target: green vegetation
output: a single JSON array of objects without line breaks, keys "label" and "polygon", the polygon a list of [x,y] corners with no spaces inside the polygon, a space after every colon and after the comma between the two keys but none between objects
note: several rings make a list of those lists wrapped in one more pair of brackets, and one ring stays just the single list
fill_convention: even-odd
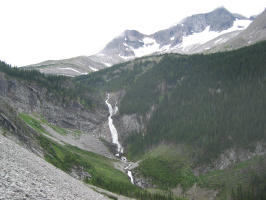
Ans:
[{"label": "green vegetation", "polygon": [[37,113],[36,118],[40,118],[40,120],[42,123],[47,125],[51,128],[56,132],[62,135],[67,135],[68,133],[69,132],[65,129],[50,123],[42,116],[39,116]]},{"label": "green vegetation", "polygon": [[165,155],[160,155],[162,156],[152,157],[146,158],[145,160],[140,163],[139,170],[144,176],[144,177],[151,178],[153,183],[160,188],[167,189],[173,188],[180,184],[185,190],[191,187],[197,180],[188,164],[183,160],[181,156],[177,157]]},{"label": "green vegetation", "polygon": [[239,163],[228,169],[222,170],[218,170],[207,173],[200,176],[198,184],[202,187],[212,189],[218,189],[221,191],[218,195],[217,199],[222,200],[228,200],[232,195],[233,200],[238,200],[242,199],[246,200],[253,199],[265,199],[266,173],[265,169],[266,161],[266,156],[264,155],[262,156],[257,156],[249,160]]},{"label": "green vegetation", "polygon": [[[123,173],[113,168],[111,160],[93,153],[82,150],[72,146],[63,146],[56,143],[43,136],[40,136],[40,143],[43,148],[47,151],[45,156],[46,160],[50,162],[62,170],[67,172],[71,172],[71,169],[75,166],[83,166],[85,171],[86,170],[94,177],[89,181],[95,185],[103,185],[106,187],[113,187],[117,182],[122,183],[122,187],[126,185],[132,186],[129,181],[127,176]],[[109,184],[110,182],[114,182],[113,184]],[[103,176],[104,173],[104,178]]]},{"label": "green vegetation", "polygon": [[117,91],[123,89],[130,88],[132,84],[137,82],[140,76],[148,71],[159,61],[161,56],[151,56],[143,58],[137,59],[132,61],[119,64],[113,66],[88,75],[84,75],[75,77],[75,81],[80,85],[84,85],[89,86],[98,90],[102,93],[113,91]]},{"label": "green vegetation", "polygon": [[137,169],[137,175],[139,173],[150,181],[155,185],[157,189],[162,189],[165,191],[169,190],[178,186],[178,185],[182,186],[183,190],[185,191],[191,187],[198,181],[198,177],[193,174],[190,164],[191,163],[189,159],[186,155],[185,151],[189,151],[181,148],[177,149],[174,145],[167,145],[163,144],[165,145],[160,145],[155,148],[151,150],[143,156],[138,168]]},{"label": "green vegetation", "polygon": [[262,42],[255,45],[233,51],[204,55],[199,54],[190,56],[173,54],[154,56],[123,63],[90,75],[74,78],[80,84],[92,86],[102,91],[110,91],[125,90],[125,94],[119,106],[120,114],[137,114],[144,117],[150,110],[152,105],[156,107],[150,120],[144,122],[147,127],[146,133],[136,133],[126,140],[127,152],[131,158],[136,157],[160,143],[164,142],[178,145],[180,143],[195,147],[194,157],[197,165],[209,163],[219,155],[223,150],[234,146],[253,149],[253,142],[260,140],[265,140],[265,119],[266,97],[264,92],[266,85],[265,77],[266,71],[265,63],[266,51],[266,42]]},{"label": "green vegetation", "polygon": [[129,138],[126,142],[129,154],[137,156],[135,153],[141,154],[159,143],[164,142],[176,145],[182,144],[190,146],[196,149],[193,156],[195,161],[194,165],[200,165],[205,163],[209,163],[217,157],[224,150],[234,146],[252,149],[254,142],[266,139],[265,131],[266,107],[266,97],[265,93],[266,83],[266,65],[265,61],[266,53],[266,41],[256,45],[229,52],[219,53],[208,55],[177,56],[173,54],[165,55],[158,64],[138,78],[138,82],[134,83],[128,88],[120,106],[120,113],[125,114],[137,113],[139,115],[147,114],[152,104],[156,108],[150,120],[146,122],[147,130],[144,134],[145,136],[141,138],[142,132],[135,139]]},{"label": "green vegetation", "polygon": [[45,150],[45,159],[52,164],[66,172],[70,173],[73,168],[77,167],[89,173],[93,177],[90,179],[86,179],[85,182],[89,183],[107,190],[120,194],[132,197],[136,197],[140,199],[163,199],[169,200],[176,199],[170,194],[153,194],[139,188],[131,184],[126,174],[114,168],[112,163],[113,161],[105,157],[98,155],[94,153],[85,151],[73,146],[67,145],[63,146],[56,143],[49,139],[44,136],[40,135],[39,139],[41,147]]},{"label": "green vegetation", "polygon": [[[102,188],[116,193],[140,199],[160,199],[173,200],[178,198],[173,197],[172,193],[151,193],[141,189],[134,185],[132,185],[127,175],[118,170],[114,168],[113,163],[115,161],[91,152],[86,151],[70,145],[61,145],[43,135],[36,135],[41,147],[43,148],[46,161],[49,162],[55,166],[68,173],[71,173],[73,169],[81,170],[88,173],[93,177],[90,179],[85,178],[85,182]],[[53,126],[45,120],[46,119],[35,114],[34,113],[34,117],[29,115],[25,113],[20,113],[19,116],[24,122],[30,125],[33,129],[39,133],[50,134],[42,127],[42,123],[48,125],[56,131],[59,132],[66,133],[66,130],[56,126]],[[36,119],[40,117],[40,120]]]},{"label": "green vegetation", "polygon": [[[131,62],[120,64],[108,69],[90,75],[76,78],[79,83],[92,85],[102,91],[111,91],[124,90],[125,94],[119,106],[120,114],[136,114],[143,117],[146,128],[144,132],[130,134],[124,141],[127,156],[132,159],[143,159],[143,155],[161,143],[177,146],[194,147],[189,150],[187,155],[189,164],[185,164],[178,159],[161,156],[146,157],[140,167],[141,172],[152,179],[160,187],[171,187],[183,181],[183,187],[189,187],[195,180],[190,168],[211,164],[225,150],[229,148],[241,148],[253,150],[257,141],[265,141],[266,97],[265,93],[266,83],[266,41],[251,46],[232,51],[205,55],[200,54],[191,56],[171,54]],[[155,109],[149,120],[145,121],[146,114],[150,112],[152,105]],[[237,184],[242,181],[231,175],[234,179],[225,180]],[[169,178],[168,169],[174,176]],[[223,183],[219,184],[218,188],[223,188]]]},{"label": "green vegetation", "polygon": [[68,132],[65,129],[58,126],[52,124],[48,122],[47,121],[44,117],[41,117],[35,114],[34,113],[32,117],[31,115],[25,113],[21,113],[20,112],[19,117],[34,129],[38,132],[41,133],[45,133],[43,134],[51,135],[45,129],[42,125],[42,124],[46,124],[47,125],[51,128],[58,133],[63,135],[67,135]]},{"label": "green vegetation", "polygon": [[76,135],[77,136],[81,135],[82,133],[82,131],[78,130],[74,130],[74,132]]},{"label": "green vegetation", "polygon": [[41,123],[42,122],[25,113],[21,113],[20,112],[19,117],[29,125],[36,131],[40,133],[45,133],[43,134],[51,135],[42,127]]},{"label": "green vegetation", "polygon": [[51,124],[48,125],[55,131],[63,135],[67,135],[67,131],[64,129],[55,125]]},{"label": "green vegetation", "polygon": [[232,200],[255,200],[253,199],[260,200],[265,200],[266,198],[266,184],[265,182],[266,176],[260,176],[256,175],[258,176],[253,177],[251,182],[249,186],[247,188],[243,189],[242,185],[238,185],[236,189],[233,189],[231,194]]}]

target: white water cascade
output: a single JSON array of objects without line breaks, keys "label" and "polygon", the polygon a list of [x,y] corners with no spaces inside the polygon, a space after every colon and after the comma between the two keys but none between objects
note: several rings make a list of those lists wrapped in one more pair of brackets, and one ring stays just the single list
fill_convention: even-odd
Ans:
[{"label": "white water cascade", "polygon": [[[112,105],[108,102],[110,98],[110,94],[108,92],[107,98],[105,102],[107,104],[109,111],[108,123],[112,138],[112,143],[114,143],[117,147],[117,152],[116,156],[120,156],[122,161],[126,163],[127,163],[127,161],[126,157],[121,156],[123,154],[123,148],[120,143],[119,143],[117,130],[114,125],[113,122],[112,116],[117,113],[118,109],[118,108],[116,105],[114,109],[113,109]],[[134,184],[134,180],[132,174],[133,173],[129,170],[127,169],[130,167],[130,163],[128,166],[124,168],[127,172],[127,174],[129,177],[132,184]]]},{"label": "white water cascade", "polygon": [[123,149],[121,145],[118,140],[118,134],[116,129],[113,123],[112,115],[113,116],[118,111],[118,107],[116,105],[115,110],[113,110],[112,105],[108,102],[110,97],[109,93],[107,96],[107,98],[105,102],[107,104],[109,111],[110,114],[108,118],[108,122],[112,138],[112,143],[113,143],[117,145],[117,150],[118,154],[122,154],[123,153]]}]

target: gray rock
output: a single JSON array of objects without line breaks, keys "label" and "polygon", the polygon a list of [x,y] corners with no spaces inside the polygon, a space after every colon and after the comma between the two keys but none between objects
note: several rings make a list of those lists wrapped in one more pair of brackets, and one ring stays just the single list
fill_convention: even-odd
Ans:
[{"label": "gray rock", "polygon": [[266,39],[266,8],[260,15],[255,18],[251,18],[254,19],[253,23],[251,23],[249,27],[240,33],[235,37],[232,38],[225,43],[217,46],[213,49],[209,50],[212,52],[228,50],[236,49],[241,47],[250,45],[260,41],[262,41]]},{"label": "gray rock", "polygon": [[[103,144],[99,138],[105,138],[108,142],[110,138],[108,130],[103,128],[106,124],[108,116],[108,110],[104,108],[93,111],[86,109],[83,105],[76,103],[69,103],[67,106],[63,104],[58,103],[54,97],[55,93],[50,92],[44,87],[33,84],[29,84],[26,82],[6,76],[0,72],[0,81],[1,85],[0,96],[0,101],[9,103],[5,103],[12,108],[15,116],[18,112],[33,113],[37,113],[42,115],[51,123],[58,126],[69,129],[81,130],[83,134],[78,138],[71,137],[53,134],[57,139],[76,146],[86,150],[95,152],[110,157],[111,155]],[[16,129],[18,128],[14,123],[14,119],[10,119],[1,111],[6,107],[3,102],[1,110],[0,119],[0,125],[8,129],[13,132],[17,132]],[[25,134],[20,134],[24,141],[27,142],[27,138],[25,138]],[[5,113],[10,113],[7,108]],[[54,133],[50,128],[49,132]]]},{"label": "gray rock", "polygon": [[62,199],[67,200],[78,199],[82,200],[89,199],[87,200],[95,199],[102,200],[107,198],[91,189],[81,182],[73,178],[30,152],[0,134],[0,167],[1,171],[0,178],[0,199],[10,200],[33,199],[39,200],[50,199],[58,200]]}]

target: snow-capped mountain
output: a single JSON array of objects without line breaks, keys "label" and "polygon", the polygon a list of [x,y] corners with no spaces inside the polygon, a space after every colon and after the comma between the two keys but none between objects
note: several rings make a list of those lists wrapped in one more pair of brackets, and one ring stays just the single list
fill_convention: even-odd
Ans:
[{"label": "snow-capped mountain", "polygon": [[211,52],[229,50],[236,49],[241,47],[253,44],[259,41],[266,40],[266,8],[260,15],[255,18],[253,22],[250,26],[235,37],[232,38],[226,42],[222,44],[215,46],[215,48],[211,49]]},{"label": "snow-capped mountain", "polygon": [[[134,30],[128,30],[110,42],[101,52],[106,55],[117,55],[126,60],[151,54],[156,53],[174,52],[179,53],[184,53],[188,54],[202,51],[210,48],[218,44],[225,42],[235,36],[247,27],[252,21],[238,14],[232,14],[224,8],[219,8],[209,13],[194,15],[186,18],[174,26],[164,30],[162,30],[150,35],[146,35]],[[218,39],[213,42],[208,45],[203,45],[216,38]],[[204,49],[199,47],[204,46]],[[228,34],[233,33],[235,34]]]},{"label": "snow-capped mountain", "polygon": [[224,8],[220,7],[209,13],[193,15],[184,19],[179,23],[167,29],[161,30],[150,35],[143,34],[135,30],[127,30],[107,44],[104,49],[95,55],[87,56],[81,56],[69,59],[54,61],[47,61],[37,64],[24,67],[27,68],[34,68],[38,69],[42,72],[47,73],[59,74],[71,76],[76,76],[96,71],[108,67],[112,66],[112,65],[139,57],[153,54],[170,53],[168,52],[188,54],[202,52],[222,44],[235,37],[249,26],[253,19],[254,18],[249,19],[239,14],[233,14]]}]

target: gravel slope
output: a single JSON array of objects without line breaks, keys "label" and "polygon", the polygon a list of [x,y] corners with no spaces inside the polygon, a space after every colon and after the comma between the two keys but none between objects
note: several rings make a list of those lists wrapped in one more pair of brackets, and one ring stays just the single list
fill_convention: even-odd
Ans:
[{"label": "gravel slope", "polygon": [[0,134],[0,200],[20,200],[25,199],[42,200],[46,199],[53,200],[62,200],[60,199],[68,200],[72,199],[79,200],[98,200],[107,199],[106,197],[94,191],[81,182],[75,179],[33,154],[7,138]]}]

